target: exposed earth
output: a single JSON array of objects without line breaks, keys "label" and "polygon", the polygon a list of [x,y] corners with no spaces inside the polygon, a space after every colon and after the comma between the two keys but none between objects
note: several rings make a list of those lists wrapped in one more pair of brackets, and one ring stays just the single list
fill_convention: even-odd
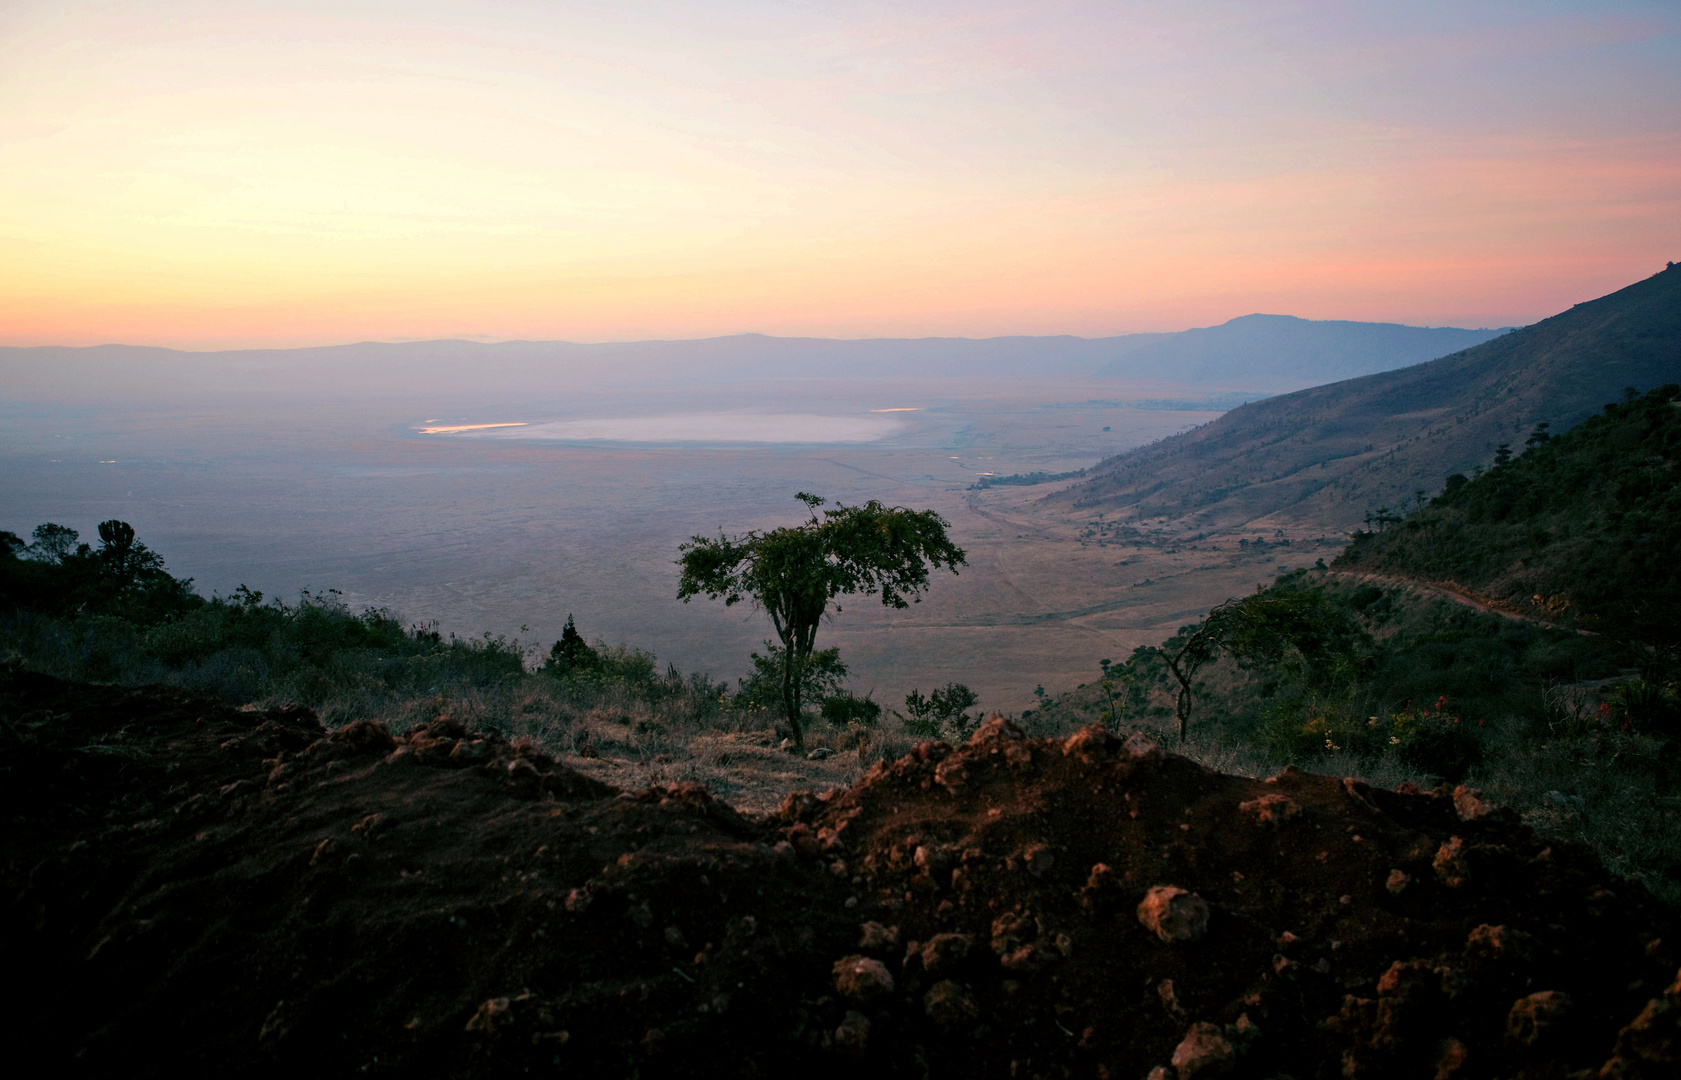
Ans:
[{"label": "exposed earth", "polygon": [[1391,791],[1291,770],[1265,781],[1217,774],[1134,737],[1089,729],[1062,741],[1036,741],[995,720],[961,748],[928,742],[846,789],[789,797],[776,815],[745,818],[694,784],[621,793],[530,748],[441,718],[402,737],[366,721],[328,732],[308,711],[246,712],[166,690],[84,686],[9,671],[0,675],[0,799],[5,815],[3,872],[10,927],[0,951],[14,1001],[7,1014],[12,1054],[55,1072],[103,1075],[404,1073],[421,1075],[1071,1077],[1674,1077],[1681,1074],[1681,922],[1633,882],[1609,875],[1586,850],[1541,839],[1472,790]]}]

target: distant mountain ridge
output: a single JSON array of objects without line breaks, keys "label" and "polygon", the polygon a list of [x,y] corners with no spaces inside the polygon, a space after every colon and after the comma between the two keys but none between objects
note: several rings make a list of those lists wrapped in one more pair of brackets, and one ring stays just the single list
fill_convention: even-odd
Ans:
[{"label": "distant mountain ridge", "polygon": [[1423,328],[1391,323],[1309,320],[1286,315],[1250,314],[1213,327],[1191,329],[1140,345],[1098,372],[1102,375],[1131,378],[1150,371],[1173,371],[1185,381],[1266,389],[1293,389],[1390,370],[1446,356],[1498,336],[1510,329]]},{"label": "distant mountain ridge", "polygon": [[446,393],[469,369],[475,383],[521,388],[559,379],[596,385],[655,378],[670,384],[824,378],[1037,378],[1047,376],[1124,377],[1140,381],[1275,393],[1437,356],[1499,331],[1422,328],[1349,322],[1316,322],[1285,316],[1250,315],[1211,328],[1089,339],[1070,336],[837,340],[745,334],[706,339],[586,344],[557,341],[360,343],[327,347],[191,352],[141,346],[0,348],[0,385],[15,392],[129,395],[155,393],[290,393],[305,384],[357,392],[388,389],[395,374],[407,388]]},{"label": "distant mountain ridge", "polygon": [[1447,475],[1492,464],[1499,443],[1519,445],[1538,422],[1560,433],[1621,396],[1625,386],[1643,392],[1681,379],[1681,268],[1671,267],[1629,287],[1442,359],[1287,394],[1239,407],[1204,426],[1105,460],[1092,468],[1089,480],[1047,497],[1050,504],[1083,514],[1119,513],[1174,517],[1185,530],[1301,527],[1348,529],[1360,524],[1366,512],[1384,505],[1395,507],[1442,486]]}]

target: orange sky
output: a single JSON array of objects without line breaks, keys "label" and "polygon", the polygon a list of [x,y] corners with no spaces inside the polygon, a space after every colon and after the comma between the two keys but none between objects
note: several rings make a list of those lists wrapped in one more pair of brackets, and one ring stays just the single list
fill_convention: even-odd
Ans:
[{"label": "orange sky", "polygon": [[1681,15],[1667,3],[1384,5],[1303,3],[799,5],[721,2],[601,6],[511,3],[14,0],[0,8],[0,344],[128,343],[210,348],[454,337],[602,340],[757,332],[838,337],[1071,333],[1089,336],[1210,324],[1247,312],[1474,326],[1526,323],[1653,273],[1681,253]]}]

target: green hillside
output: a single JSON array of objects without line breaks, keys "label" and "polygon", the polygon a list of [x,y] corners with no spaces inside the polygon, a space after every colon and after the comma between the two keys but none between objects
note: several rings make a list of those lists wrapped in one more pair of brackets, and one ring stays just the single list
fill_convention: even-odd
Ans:
[{"label": "green hillside", "polygon": [[1501,443],[1519,444],[1538,423],[1557,431],[1576,425],[1629,386],[1641,392],[1681,379],[1681,268],[1673,266],[1645,280],[1537,323],[1439,360],[1268,399],[1233,410],[1206,426],[1100,462],[1086,481],[1048,498],[1048,504],[1082,512],[1173,517],[1186,530],[1288,527],[1352,529],[1375,507],[1411,504],[1420,492],[1438,491],[1447,475],[1490,465]]},{"label": "green hillside", "polygon": [[1496,465],[1473,480],[1456,474],[1429,506],[1378,532],[1362,532],[1334,566],[1433,581],[1450,581],[1514,611],[1557,622],[1572,623],[1629,643],[1644,662],[1672,666],[1681,650],[1681,567],[1675,558],[1681,550],[1681,404],[1681,386],[1667,384],[1641,397],[1611,405],[1557,439],[1538,429],[1515,456],[1499,448]]}]

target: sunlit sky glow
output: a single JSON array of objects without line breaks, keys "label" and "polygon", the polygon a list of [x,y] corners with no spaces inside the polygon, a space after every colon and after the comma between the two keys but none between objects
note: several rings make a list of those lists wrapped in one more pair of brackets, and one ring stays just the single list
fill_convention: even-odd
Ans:
[{"label": "sunlit sky glow", "polygon": [[1062,333],[1093,335],[1205,325],[1250,312],[1472,326],[1525,323],[1653,273],[1681,255],[1681,7],[1671,2],[1291,3],[598,3],[419,0],[254,3],[243,0],[10,0],[0,6],[0,344],[131,343],[210,348],[435,338],[615,340],[749,332],[837,337]]}]

